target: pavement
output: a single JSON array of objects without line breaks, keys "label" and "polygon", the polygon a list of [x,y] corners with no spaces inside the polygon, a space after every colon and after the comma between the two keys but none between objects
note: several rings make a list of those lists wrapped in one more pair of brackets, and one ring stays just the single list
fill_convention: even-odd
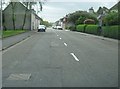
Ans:
[{"label": "pavement", "polygon": [[8,48],[16,44],[25,39],[29,37],[33,34],[34,34],[34,31],[31,31],[27,32],[13,36],[5,38],[2,39],[2,48],[3,50]]},{"label": "pavement", "polygon": [[74,32],[66,30],[56,30],[48,28],[46,32],[35,32],[32,36],[21,42],[3,51],[2,56],[2,86],[5,87],[117,87],[118,85],[118,42],[117,40],[101,37],[96,36],[78,32]]}]

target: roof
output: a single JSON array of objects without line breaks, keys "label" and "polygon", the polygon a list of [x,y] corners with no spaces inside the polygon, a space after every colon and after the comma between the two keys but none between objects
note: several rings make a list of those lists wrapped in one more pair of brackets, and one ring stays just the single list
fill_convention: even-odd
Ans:
[{"label": "roof", "polygon": [[98,11],[97,9],[97,14],[102,14],[104,12],[102,11],[108,12],[110,10],[106,7],[99,7]]},{"label": "roof", "polygon": [[120,6],[120,0],[119,2],[114,5],[114,6],[109,9],[111,10],[118,10],[119,7],[117,6]]}]

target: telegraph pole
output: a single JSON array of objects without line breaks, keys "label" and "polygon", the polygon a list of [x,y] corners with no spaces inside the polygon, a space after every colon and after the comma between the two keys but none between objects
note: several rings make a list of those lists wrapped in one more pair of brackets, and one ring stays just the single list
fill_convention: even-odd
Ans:
[{"label": "telegraph pole", "polygon": [[2,0],[0,0],[1,1],[0,4],[0,38],[2,38],[2,33],[3,29],[2,22]]}]

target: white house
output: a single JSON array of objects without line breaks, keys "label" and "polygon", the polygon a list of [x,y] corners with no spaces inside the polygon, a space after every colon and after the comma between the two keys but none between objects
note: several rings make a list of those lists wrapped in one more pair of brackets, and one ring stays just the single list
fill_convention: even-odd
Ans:
[{"label": "white house", "polygon": [[[3,27],[4,29],[8,29],[9,30],[14,29],[14,23],[15,25],[15,29],[23,29],[21,28],[28,30],[32,30],[37,29],[40,23],[40,19],[41,20],[39,16],[32,10],[29,10],[25,5],[20,2],[15,2],[12,4],[11,2],[3,11]],[[14,9],[13,8],[12,10],[13,6],[14,4]],[[14,10],[14,14],[13,11],[13,9]],[[25,15],[26,12],[26,17]],[[13,20],[14,18],[14,22]],[[24,23],[25,21],[25,25]]]}]

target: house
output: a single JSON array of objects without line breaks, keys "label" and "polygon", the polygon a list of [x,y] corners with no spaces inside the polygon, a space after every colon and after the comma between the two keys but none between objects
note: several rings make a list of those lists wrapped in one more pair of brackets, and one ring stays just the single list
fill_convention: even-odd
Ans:
[{"label": "house", "polygon": [[120,1],[112,7],[110,8],[110,12],[118,12],[118,8],[120,8]]},{"label": "house", "polygon": [[[9,4],[3,11],[3,28],[6,29],[10,30],[15,28],[16,29],[23,29],[21,28],[28,30],[33,30],[37,29],[40,23],[40,19],[41,20],[39,16],[32,10],[29,10],[25,5],[20,2],[13,2]],[[13,8],[15,9],[12,9]]]},{"label": "house", "polygon": [[94,14],[94,10],[92,6],[90,9],[89,7],[89,13]]},{"label": "house", "polygon": [[98,11],[97,9],[97,14],[100,15],[101,14],[105,14],[109,13],[109,9],[105,7],[99,7]]}]

